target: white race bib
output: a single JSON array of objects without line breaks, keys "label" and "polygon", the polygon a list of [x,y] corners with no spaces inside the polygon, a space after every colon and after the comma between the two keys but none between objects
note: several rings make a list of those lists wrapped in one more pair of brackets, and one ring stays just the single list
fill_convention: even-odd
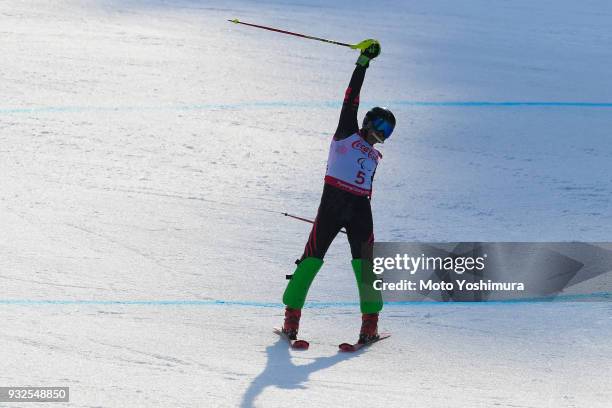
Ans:
[{"label": "white race bib", "polygon": [[370,196],[372,189],[372,181],[378,162],[383,157],[375,148],[368,143],[357,133],[341,140],[332,139],[328,159],[325,179],[325,183],[337,187],[354,194],[362,196]]}]

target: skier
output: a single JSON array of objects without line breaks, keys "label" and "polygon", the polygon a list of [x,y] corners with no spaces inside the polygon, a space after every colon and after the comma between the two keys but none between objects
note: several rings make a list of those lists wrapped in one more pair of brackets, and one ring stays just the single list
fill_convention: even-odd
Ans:
[{"label": "skier", "polygon": [[382,156],[373,146],[377,143],[383,143],[391,135],[396,123],[394,115],[386,108],[376,107],[368,111],[359,130],[357,115],[360,92],[369,62],[380,54],[380,44],[374,40],[368,40],[371,44],[361,52],[344,97],[338,126],[331,142],[323,191],[318,212],[302,257],[296,263],[297,267],[288,284],[283,296],[283,302],[286,306],[284,323],[282,330],[289,339],[296,340],[301,312],[309,287],[323,264],[323,258],[331,243],[342,227],[346,228],[352,256],[352,266],[358,285],[362,323],[358,342],[364,344],[378,339],[378,314],[383,307],[382,294],[373,288],[374,277],[371,266],[372,246],[374,241],[372,213],[370,203],[373,177],[378,163]]}]

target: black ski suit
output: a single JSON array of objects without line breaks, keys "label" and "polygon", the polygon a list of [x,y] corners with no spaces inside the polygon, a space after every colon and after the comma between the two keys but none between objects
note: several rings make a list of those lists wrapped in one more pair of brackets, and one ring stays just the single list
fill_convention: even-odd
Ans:
[{"label": "black ski suit", "polygon": [[[357,195],[334,186],[325,182],[318,212],[303,254],[301,259],[312,257],[323,259],[328,249],[338,232],[344,227],[347,233],[353,259],[361,258],[366,259],[371,258],[371,249],[374,241],[372,213],[370,203],[370,196]],[[346,90],[338,126],[334,135],[334,140],[342,140],[360,131],[357,114],[359,103],[359,95],[365,76],[366,68],[359,65],[356,65],[349,84]]]}]

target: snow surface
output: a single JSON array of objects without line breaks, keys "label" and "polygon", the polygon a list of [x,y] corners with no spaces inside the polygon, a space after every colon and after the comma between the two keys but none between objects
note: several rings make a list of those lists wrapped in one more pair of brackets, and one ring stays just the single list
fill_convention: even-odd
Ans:
[{"label": "snow surface", "polygon": [[310,225],[281,216],[282,211],[313,218],[320,195],[329,139],[336,126],[340,103],[357,55],[351,50],[227,23],[231,17],[353,43],[371,36],[381,41],[384,53],[371,64],[362,93],[362,114],[369,106],[385,102],[395,113],[399,123],[378,170],[373,201],[376,238],[381,241],[612,241],[612,80],[612,4],[608,1],[447,0],[391,2],[270,0],[261,2],[181,1],[0,1],[0,282],[0,385],[70,386],[72,407],[294,406],[537,407],[609,407],[612,400],[612,319],[610,303],[432,304],[386,306],[380,327],[394,336],[355,356],[336,353],[336,344],[355,338],[360,322],[347,242],[339,236],[310,292],[311,307],[304,311],[302,333],[313,345],[307,352],[290,351],[271,331],[282,320],[281,293],[307,238]]}]

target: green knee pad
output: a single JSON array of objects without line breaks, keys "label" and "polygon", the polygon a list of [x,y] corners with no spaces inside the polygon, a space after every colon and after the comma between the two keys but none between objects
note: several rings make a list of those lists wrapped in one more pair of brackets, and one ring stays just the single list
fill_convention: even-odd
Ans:
[{"label": "green knee pad", "polygon": [[315,257],[306,257],[298,265],[291,279],[288,284],[283,296],[283,303],[291,308],[300,309],[303,307],[309,288],[317,273],[323,265],[323,260]]},{"label": "green knee pad", "polygon": [[360,259],[353,259],[351,262],[356,279],[359,291],[360,303],[361,312],[365,314],[376,313],[382,310],[383,307],[382,292],[373,288],[373,283],[377,278],[373,272],[371,263]]}]

